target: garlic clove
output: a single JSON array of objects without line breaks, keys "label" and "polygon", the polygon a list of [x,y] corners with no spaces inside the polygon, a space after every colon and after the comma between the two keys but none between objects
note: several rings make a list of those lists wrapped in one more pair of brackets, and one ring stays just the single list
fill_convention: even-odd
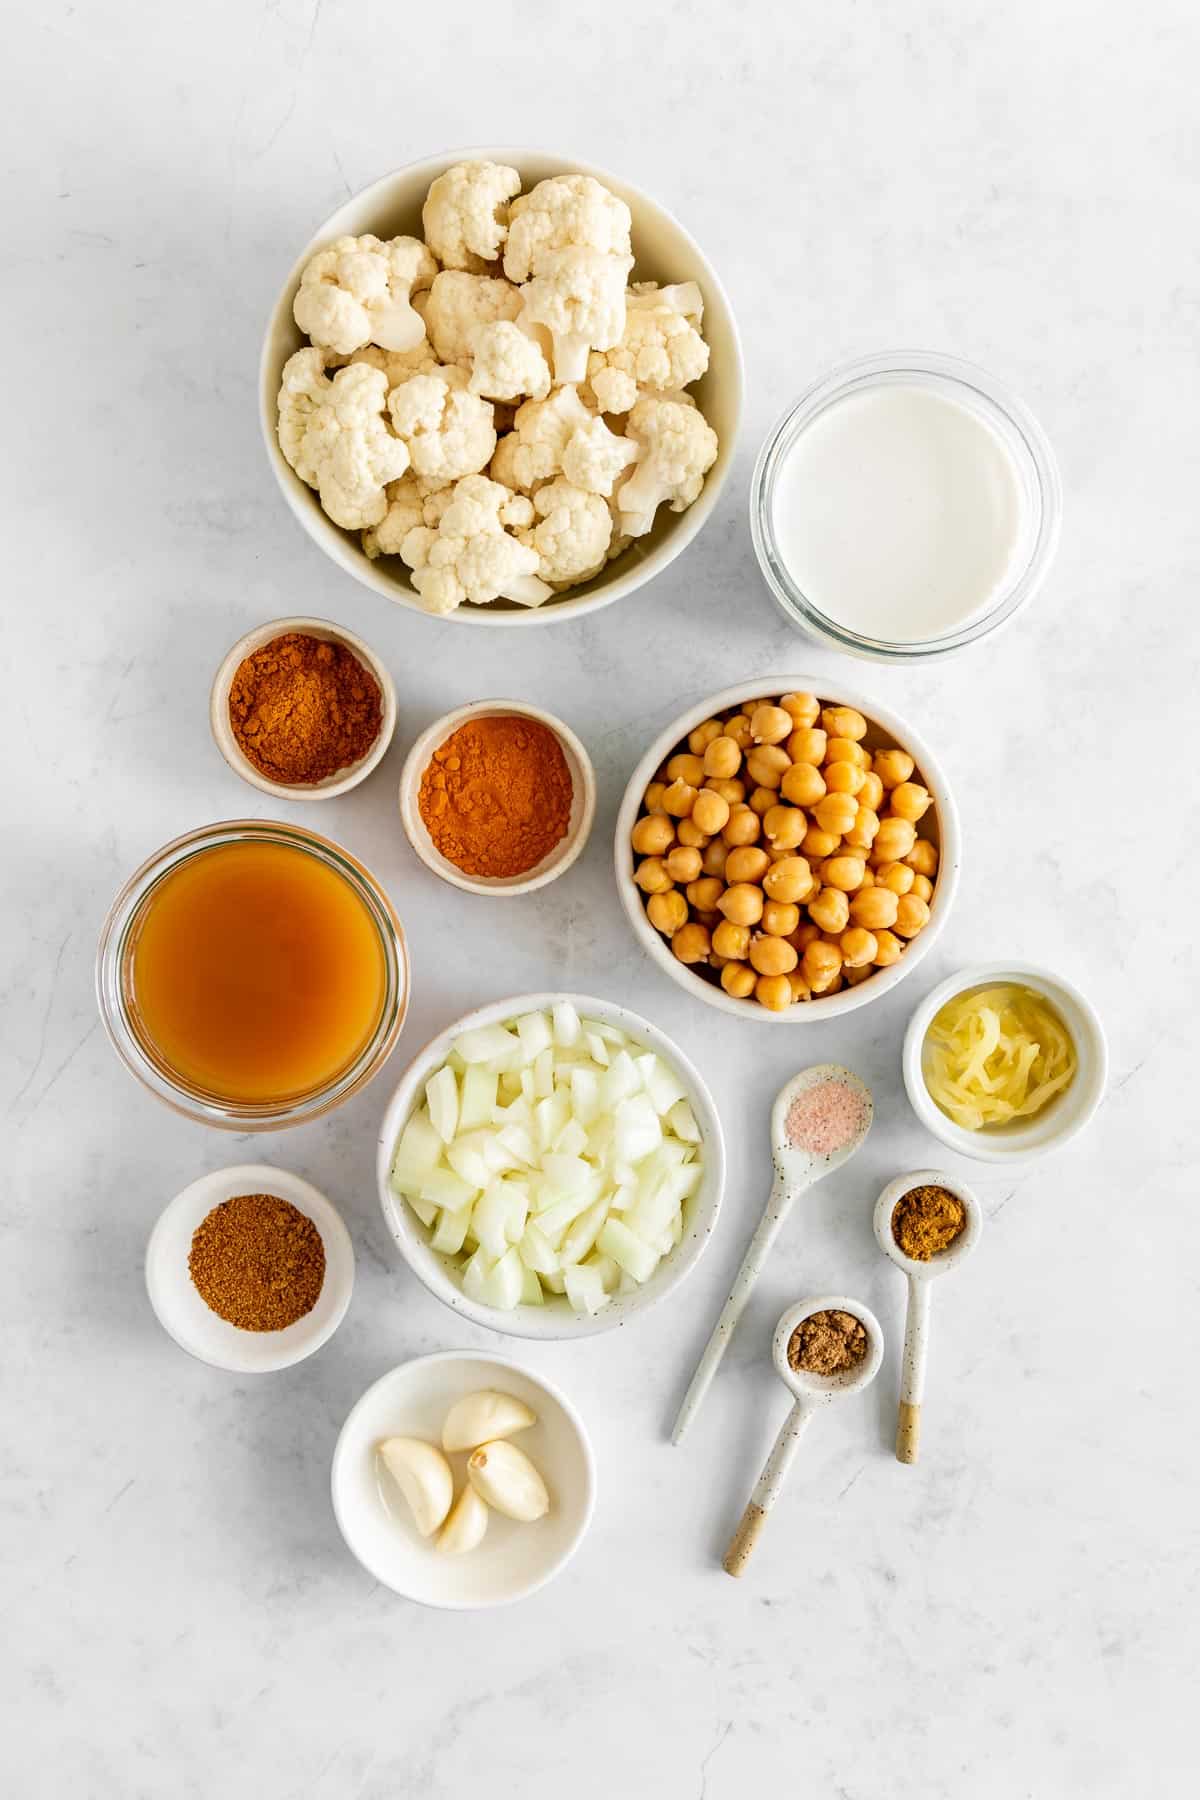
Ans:
[{"label": "garlic clove", "polygon": [[464,1488],[452,1508],[437,1538],[436,1547],[438,1553],[456,1555],[471,1551],[478,1547],[487,1529],[489,1508],[477,1491],[468,1483]]},{"label": "garlic clove", "polygon": [[447,1415],[442,1432],[442,1447],[448,1452],[471,1450],[482,1444],[508,1437],[535,1424],[536,1416],[525,1404],[513,1396],[494,1390],[481,1390],[466,1396],[455,1404]]},{"label": "garlic clove", "polygon": [[417,1531],[424,1537],[430,1536],[442,1523],[450,1509],[453,1498],[453,1479],[449,1465],[437,1446],[415,1438],[399,1436],[384,1440],[378,1446],[379,1456],[407,1502]]},{"label": "garlic clove", "polygon": [[550,1508],[550,1498],[542,1477],[532,1462],[518,1447],[503,1439],[484,1444],[475,1450],[468,1462],[467,1471],[470,1484],[489,1506],[515,1520],[531,1522],[545,1515]]}]

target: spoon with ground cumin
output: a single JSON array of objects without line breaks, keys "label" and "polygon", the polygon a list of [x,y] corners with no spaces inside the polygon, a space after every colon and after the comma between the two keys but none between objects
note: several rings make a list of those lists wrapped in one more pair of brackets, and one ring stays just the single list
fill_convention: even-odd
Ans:
[{"label": "spoon with ground cumin", "polygon": [[822,1296],[798,1302],[782,1314],[773,1337],[772,1356],[775,1369],[794,1399],[792,1408],[784,1421],[724,1557],[723,1566],[728,1575],[741,1576],[784,1481],[806,1427],[817,1409],[851,1393],[859,1392],[874,1379],[883,1358],[883,1338],[877,1319],[863,1304],[842,1296]]},{"label": "spoon with ground cumin", "polygon": [[874,1232],[881,1250],[906,1274],[908,1291],[895,1455],[899,1461],[910,1465],[918,1460],[920,1428],[930,1325],[931,1280],[959,1266],[978,1240],[982,1226],[982,1209],[971,1190],[936,1170],[921,1170],[894,1179],[881,1192],[874,1211]]}]

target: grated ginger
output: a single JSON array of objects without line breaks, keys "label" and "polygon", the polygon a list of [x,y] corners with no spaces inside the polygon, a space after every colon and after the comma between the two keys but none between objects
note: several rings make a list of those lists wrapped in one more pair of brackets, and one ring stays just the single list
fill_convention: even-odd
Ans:
[{"label": "grated ginger", "polygon": [[923,1065],[927,1087],[936,1104],[958,1125],[972,1132],[1035,1115],[1072,1082],[1079,1064],[1074,1044],[1059,1014],[1042,995],[1016,984],[977,989],[952,998],[936,1014],[924,1042]]}]

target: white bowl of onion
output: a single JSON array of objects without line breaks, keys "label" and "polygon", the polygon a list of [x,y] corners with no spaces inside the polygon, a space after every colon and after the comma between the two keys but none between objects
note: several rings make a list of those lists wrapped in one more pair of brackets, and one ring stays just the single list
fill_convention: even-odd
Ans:
[{"label": "white bowl of onion", "polygon": [[454,1311],[488,1328],[517,1337],[551,1339],[589,1335],[621,1326],[679,1286],[703,1254],[716,1222],[724,1184],[724,1143],[716,1108],[702,1077],[671,1040],[635,1012],[592,996],[547,992],[504,999],[464,1016],[435,1038],[410,1064],[383,1116],[376,1168],[383,1216],[401,1254],[425,1286]]}]

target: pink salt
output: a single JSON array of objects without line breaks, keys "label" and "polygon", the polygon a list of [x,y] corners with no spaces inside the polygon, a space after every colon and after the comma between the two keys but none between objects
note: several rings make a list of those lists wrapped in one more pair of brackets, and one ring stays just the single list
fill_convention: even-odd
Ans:
[{"label": "pink salt", "polygon": [[868,1115],[863,1095],[840,1080],[828,1080],[796,1095],[788,1109],[785,1122],[786,1136],[792,1145],[818,1155],[827,1155],[843,1148],[860,1134]]}]

